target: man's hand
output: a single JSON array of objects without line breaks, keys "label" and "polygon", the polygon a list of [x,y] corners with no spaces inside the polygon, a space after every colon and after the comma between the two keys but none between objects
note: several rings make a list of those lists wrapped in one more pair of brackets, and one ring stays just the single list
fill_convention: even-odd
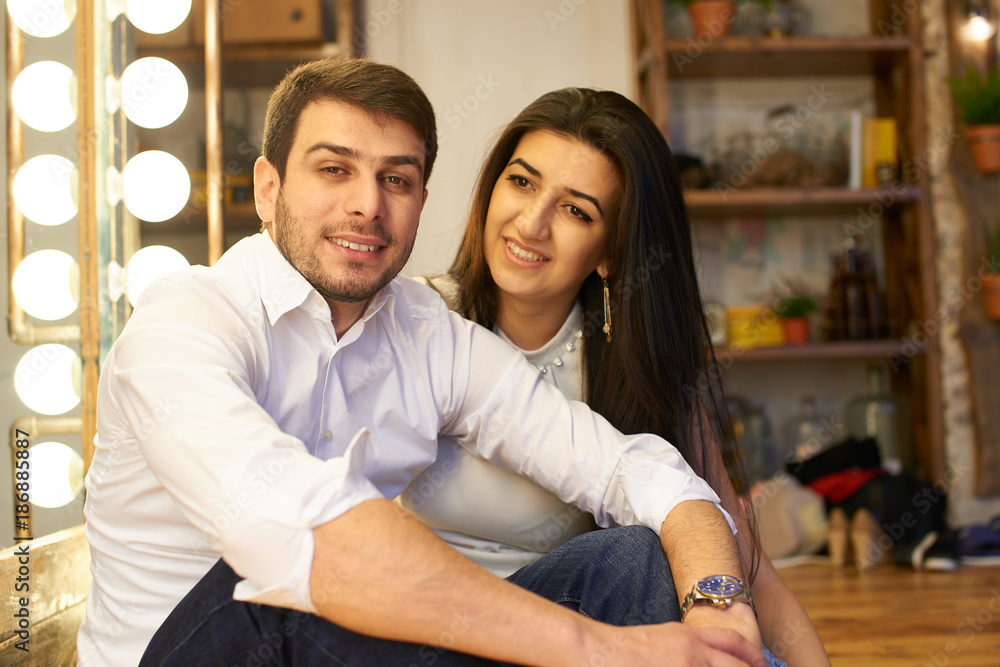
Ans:
[{"label": "man's hand", "polygon": [[696,604],[690,608],[684,619],[684,625],[692,627],[705,628],[725,628],[735,630],[752,643],[758,650],[763,645],[758,624],[753,611],[749,605],[741,602],[733,602],[730,607],[715,607],[709,604]]},{"label": "man's hand", "polygon": [[700,627],[677,623],[622,627],[607,626],[602,638],[587,647],[578,664],[582,666],[605,665],[612,667],[667,667],[674,665],[717,667],[767,667],[767,662],[760,647],[748,640],[738,631],[717,627]]}]

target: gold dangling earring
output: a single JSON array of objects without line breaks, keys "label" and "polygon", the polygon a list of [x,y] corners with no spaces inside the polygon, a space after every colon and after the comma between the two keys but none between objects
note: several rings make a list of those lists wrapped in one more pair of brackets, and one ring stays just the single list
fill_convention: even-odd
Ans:
[{"label": "gold dangling earring", "polygon": [[606,277],[602,277],[603,285],[604,311],[604,316],[605,322],[602,330],[607,336],[607,342],[611,342],[612,335],[610,305],[609,285]]}]

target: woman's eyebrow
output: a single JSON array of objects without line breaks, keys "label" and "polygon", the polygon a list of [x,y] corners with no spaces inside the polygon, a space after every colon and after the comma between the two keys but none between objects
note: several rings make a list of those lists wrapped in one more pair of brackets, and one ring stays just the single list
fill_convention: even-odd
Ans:
[{"label": "woman's eyebrow", "polygon": [[525,168],[528,172],[534,176],[539,177],[541,176],[541,172],[529,164],[521,158],[515,158],[507,165],[508,167],[514,164],[519,164]]}]

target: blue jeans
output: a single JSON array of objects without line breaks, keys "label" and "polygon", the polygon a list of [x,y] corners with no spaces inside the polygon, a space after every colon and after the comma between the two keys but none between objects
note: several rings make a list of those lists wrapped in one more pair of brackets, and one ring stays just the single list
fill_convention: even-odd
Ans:
[{"label": "blue jeans", "polygon": [[[236,667],[335,665],[345,667],[424,667],[493,666],[505,664],[436,647],[384,640],[353,633],[313,614],[237,601],[231,596],[239,577],[221,559],[177,606],[151,640],[139,666],[186,667],[192,665]],[[509,580],[548,599],[593,618],[617,625],[648,624],[679,620],[679,607],[668,565],[656,534],[643,527],[629,527],[595,531],[582,535],[512,575]],[[453,633],[461,633],[461,619],[457,618]],[[441,635],[442,644],[448,644],[447,631]]]}]

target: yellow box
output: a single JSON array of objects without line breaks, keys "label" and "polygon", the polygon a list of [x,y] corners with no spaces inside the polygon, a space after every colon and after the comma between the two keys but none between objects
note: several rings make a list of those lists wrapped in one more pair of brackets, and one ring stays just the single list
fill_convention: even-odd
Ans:
[{"label": "yellow box", "polygon": [[784,332],[779,319],[772,309],[761,306],[732,306],[726,308],[728,343],[730,347],[737,347],[748,349],[756,347],[779,346],[785,343]]}]

